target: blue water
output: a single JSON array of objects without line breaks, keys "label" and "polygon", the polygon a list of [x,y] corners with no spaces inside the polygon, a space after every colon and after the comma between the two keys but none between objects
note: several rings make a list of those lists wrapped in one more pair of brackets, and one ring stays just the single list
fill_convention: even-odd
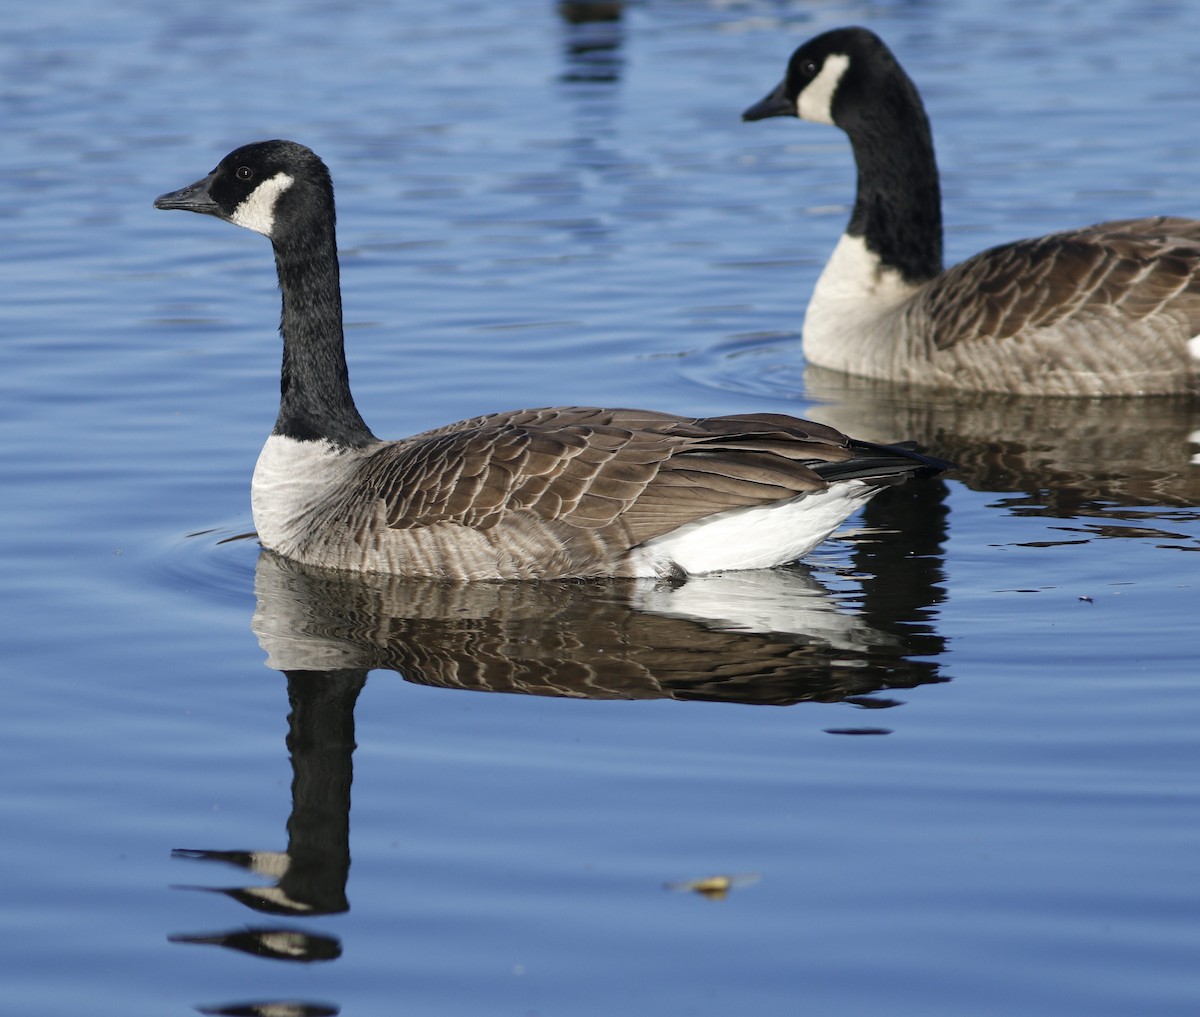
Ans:
[{"label": "blue water", "polygon": [[[1182,1015],[1200,1011],[1200,653],[1200,409],[1186,402],[1072,403],[906,395],[804,368],[797,334],[806,297],[849,212],[854,170],[840,132],[794,121],[741,125],[738,112],[774,86],[794,45],[828,26],[866,22],[891,42],[927,97],[942,167],[951,260],[1000,241],[1088,222],[1161,212],[1197,216],[1200,7],[1180,3],[630,2],[619,20],[576,24],[552,3],[181,5],[54,0],[9,10],[0,50],[0,257],[3,687],[0,751],[3,1011],[22,1014],[325,1013],[515,1014]],[[802,566],[658,589],[618,583],[493,586],[477,590],[315,575],[261,555],[249,532],[248,475],[276,411],[278,294],[266,241],[216,222],[152,210],[152,197],[198,178],[234,145],[274,135],[304,141],[327,159],[336,180],[351,372],[362,412],[379,434],[396,436],[488,410],[563,402],[638,405],[699,414],[774,409],[808,414],[869,438],[915,438],[962,464],[951,477],[883,496]],[[727,896],[688,891],[689,880],[735,876]]]}]

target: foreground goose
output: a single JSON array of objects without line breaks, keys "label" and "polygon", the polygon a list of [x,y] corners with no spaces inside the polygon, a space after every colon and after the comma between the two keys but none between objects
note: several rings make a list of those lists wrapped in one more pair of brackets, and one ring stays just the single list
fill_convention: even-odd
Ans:
[{"label": "foreground goose", "polygon": [[1178,393],[1193,389],[1200,375],[1200,221],[1164,217],[1110,222],[999,246],[943,271],[939,181],[929,123],[916,88],[884,43],[866,28],[842,28],[822,34],[795,50],[780,86],[742,114],[747,121],[785,115],[838,126],[849,135],[858,169],[857,198],[848,227],[817,283],[804,320],[803,349],[808,362],[859,375],[969,390],[1080,396]]},{"label": "foreground goose", "polygon": [[310,149],[289,141],[266,141],[235,149],[202,181],[155,199],[155,207],[207,213],[271,238],[282,296],[283,357],[279,416],[254,469],[252,504],[257,533],[264,546],[301,562],[347,570],[466,580],[613,576],[678,577],[690,573],[775,566],[806,554],[882,486],[942,471],[948,464],[907,449],[855,441],[823,425],[773,413],[695,419],[639,410],[562,407],[498,413],[466,420],[399,441],[379,441],[360,417],[351,395],[345,358],[332,181],[325,165]]}]

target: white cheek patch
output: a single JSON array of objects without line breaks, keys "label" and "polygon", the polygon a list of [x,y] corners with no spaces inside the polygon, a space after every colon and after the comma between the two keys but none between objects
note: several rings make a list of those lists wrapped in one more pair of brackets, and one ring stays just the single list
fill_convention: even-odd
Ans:
[{"label": "white cheek patch", "polygon": [[279,198],[294,182],[294,178],[288,174],[281,171],[257,186],[234,210],[230,217],[232,223],[270,237],[273,231],[276,204]]},{"label": "white cheek patch", "polygon": [[834,94],[850,63],[850,58],[842,54],[830,54],[825,60],[820,72],[799,94],[797,100],[797,115],[803,120],[833,125],[832,103]]}]

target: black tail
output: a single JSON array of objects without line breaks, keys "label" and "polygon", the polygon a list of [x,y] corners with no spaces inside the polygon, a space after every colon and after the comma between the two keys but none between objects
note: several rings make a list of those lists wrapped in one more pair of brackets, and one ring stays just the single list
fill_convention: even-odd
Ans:
[{"label": "black tail", "polygon": [[897,483],[913,477],[931,477],[956,468],[955,463],[919,452],[916,443],[910,442],[886,445],[851,438],[850,445],[856,454],[851,460],[838,463],[819,463],[811,468],[826,481],[863,480],[885,483]]}]

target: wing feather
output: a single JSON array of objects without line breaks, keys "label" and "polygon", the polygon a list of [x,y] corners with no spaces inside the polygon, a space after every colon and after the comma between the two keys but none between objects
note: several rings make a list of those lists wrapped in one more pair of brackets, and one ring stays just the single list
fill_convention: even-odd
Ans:
[{"label": "wing feather", "polygon": [[448,522],[485,530],[518,513],[545,523],[599,531],[619,523],[629,547],[707,515],[824,489],[828,482],[812,467],[851,460],[864,454],[837,430],[780,414],[753,414],[695,419],[642,411],[568,407],[488,415],[380,446],[366,459],[361,477],[380,502],[389,528],[410,529]]},{"label": "wing feather", "polygon": [[1029,329],[1050,326],[1070,318],[1107,314],[1117,307],[1126,316],[1139,320],[1169,310],[1172,314],[1183,315],[1188,336],[1200,333],[1200,222],[1160,217],[1151,219],[1116,221],[1009,244],[987,250],[949,269],[921,293],[917,312],[927,317],[934,347],[943,349],[978,338],[1009,338]]}]

